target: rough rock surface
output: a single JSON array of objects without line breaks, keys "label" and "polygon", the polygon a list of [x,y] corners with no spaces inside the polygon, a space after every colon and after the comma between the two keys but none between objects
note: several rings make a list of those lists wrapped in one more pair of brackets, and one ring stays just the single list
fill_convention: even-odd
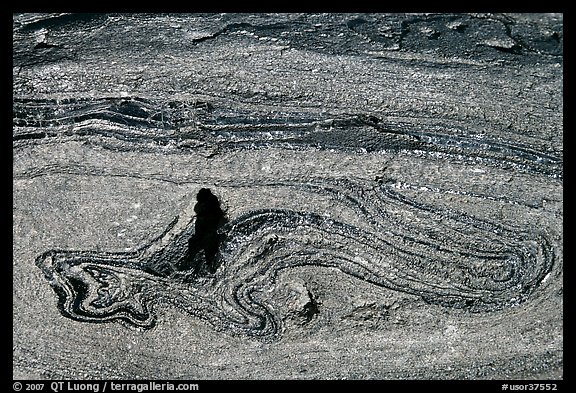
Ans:
[{"label": "rough rock surface", "polygon": [[[128,15],[16,14],[13,23],[13,378],[181,378],[186,379],[261,378],[494,379],[563,378],[563,15],[425,14],[398,15],[306,14]],[[208,187],[221,203],[228,222],[218,227],[217,271],[175,271],[197,227],[196,193]],[[199,253],[194,260],[201,264],[206,255]]]}]

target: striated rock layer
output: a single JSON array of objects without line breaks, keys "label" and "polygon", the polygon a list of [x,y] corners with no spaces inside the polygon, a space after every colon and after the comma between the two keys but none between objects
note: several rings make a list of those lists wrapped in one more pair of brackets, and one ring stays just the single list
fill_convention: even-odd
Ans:
[{"label": "striated rock layer", "polygon": [[[280,14],[155,15],[105,14],[16,14],[13,18],[13,378],[133,378],[172,379],[269,378],[483,379],[510,378],[559,379],[563,378],[563,88],[562,15],[428,14],[424,15]],[[211,239],[217,239],[217,254],[208,256],[199,244],[191,255],[189,239],[201,240],[196,194],[206,187],[218,198],[226,217]],[[179,269],[185,257],[196,263],[196,269]],[[207,258],[217,267],[215,273],[203,268]]]}]

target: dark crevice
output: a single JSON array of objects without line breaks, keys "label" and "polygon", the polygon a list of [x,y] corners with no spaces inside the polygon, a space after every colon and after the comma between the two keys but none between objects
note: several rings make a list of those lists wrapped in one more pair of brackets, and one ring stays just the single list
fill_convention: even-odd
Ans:
[{"label": "dark crevice", "polygon": [[21,134],[13,136],[13,141],[22,140],[40,139],[45,138],[48,136],[45,132],[33,132],[31,133]]},{"label": "dark crevice", "polygon": [[301,316],[305,318],[305,323],[309,322],[313,319],[315,315],[319,314],[319,306],[317,301],[309,290],[307,290],[307,294],[309,298],[309,300],[305,305],[300,313]]},{"label": "dark crevice", "polygon": [[217,257],[219,245],[223,239],[223,235],[217,230],[228,222],[217,197],[212,193],[210,189],[202,188],[197,195],[197,202],[194,208],[196,213],[195,232],[188,242],[188,247],[187,254],[178,266],[178,270],[183,271],[192,271],[196,274],[213,273],[219,268],[219,261]]},{"label": "dark crevice", "polygon": [[57,45],[51,44],[44,42],[38,42],[34,47],[35,50],[42,49],[57,48],[61,46]]}]

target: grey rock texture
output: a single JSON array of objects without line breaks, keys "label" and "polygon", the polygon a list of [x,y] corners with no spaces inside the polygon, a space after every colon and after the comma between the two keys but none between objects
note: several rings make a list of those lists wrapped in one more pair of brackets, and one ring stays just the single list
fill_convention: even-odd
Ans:
[{"label": "grey rock texture", "polygon": [[[563,379],[563,15],[553,14],[190,14],[14,14],[13,21],[13,378],[290,379]],[[196,271],[176,270],[188,251],[188,242],[200,229],[196,194],[207,187],[218,197],[227,219],[218,229],[217,271],[206,271],[204,250],[193,255]]]}]

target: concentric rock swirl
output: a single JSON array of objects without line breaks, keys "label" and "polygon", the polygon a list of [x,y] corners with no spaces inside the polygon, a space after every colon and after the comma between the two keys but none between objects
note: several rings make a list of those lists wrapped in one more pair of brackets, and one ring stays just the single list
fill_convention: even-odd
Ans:
[{"label": "concentric rock swirl", "polygon": [[[305,181],[297,179],[274,182],[252,182],[249,187],[280,187],[324,196],[343,208],[352,209],[363,224],[361,228],[311,211],[287,209],[259,209],[236,217],[219,231],[225,236],[218,254],[220,268],[213,277],[198,277],[169,273],[186,252],[187,241],[194,233],[194,214],[191,207],[175,218],[171,225],[151,243],[131,253],[50,250],[38,257],[37,263],[59,296],[59,308],[64,315],[80,321],[101,322],[117,320],[142,328],[150,328],[157,322],[156,309],[166,303],[208,322],[217,329],[267,339],[278,338],[282,332],[282,319],[267,301],[267,293],[273,290],[278,272],[298,266],[332,268],[375,285],[418,296],[429,303],[477,312],[489,312],[519,305],[535,292],[554,264],[554,250],[543,233],[513,228],[448,209],[441,210],[403,195],[385,180],[318,178]],[[172,153],[194,155],[198,150],[176,138],[149,129],[159,126],[154,121],[174,121],[174,111],[159,115],[152,104],[144,101],[116,99],[89,103],[81,108],[68,109],[67,116],[49,119],[55,136],[67,122],[76,123],[75,134],[98,134],[127,142],[124,146],[145,150],[155,146],[172,146]],[[363,125],[363,133],[371,133],[372,149],[427,149],[431,151],[457,152],[464,156],[484,156],[488,165],[515,164],[519,170],[539,172],[552,177],[561,176],[561,162],[555,158],[517,146],[505,147],[500,143],[471,144],[469,140],[435,134],[434,140],[424,133],[383,130],[378,119],[353,116],[329,123],[342,129]],[[314,139],[316,148],[354,149],[349,145],[320,144],[318,121],[307,124],[284,124],[284,131],[276,133],[277,139],[258,140],[259,132],[246,132],[241,140],[230,138],[220,148],[226,150],[244,149],[249,141],[251,149],[265,149],[273,145],[302,150]],[[227,136],[229,126],[215,127],[212,135]],[[220,181],[219,187],[247,187],[240,182]],[[36,134],[16,134],[16,140],[34,141]],[[206,105],[177,103],[171,107],[210,108]],[[31,113],[30,102],[22,103],[22,114]],[[35,106],[54,105],[49,102],[39,102]],[[39,125],[17,120],[28,127]]]}]

